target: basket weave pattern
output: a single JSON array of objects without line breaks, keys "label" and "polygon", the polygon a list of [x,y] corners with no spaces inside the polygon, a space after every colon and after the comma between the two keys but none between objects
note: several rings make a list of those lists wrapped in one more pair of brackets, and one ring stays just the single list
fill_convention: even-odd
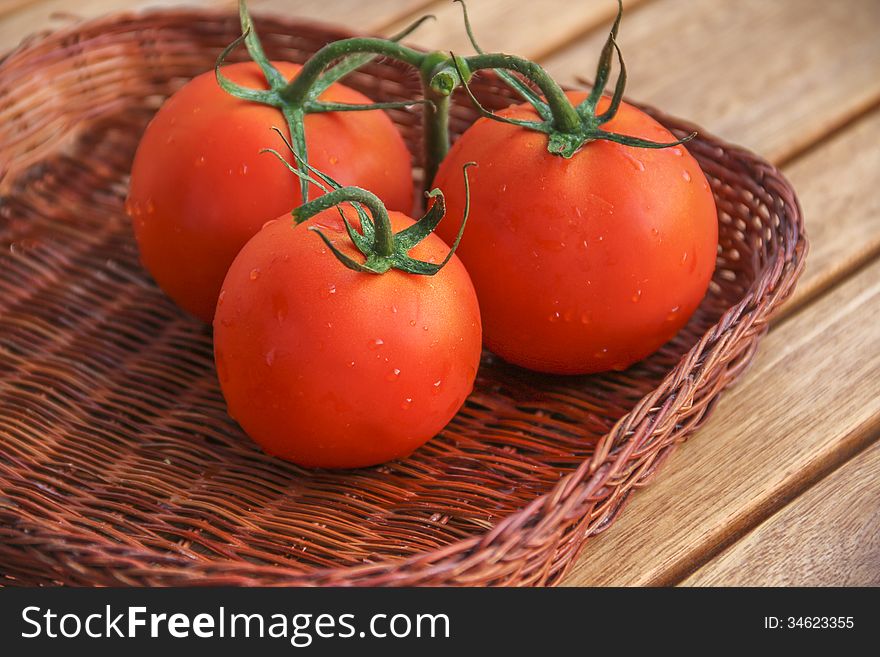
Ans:
[{"label": "basket weave pattern", "polygon": [[[425,585],[550,584],[557,582],[589,537],[609,526],[634,488],[644,485],[672,449],[700,426],[720,394],[746,367],[774,311],[791,292],[807,253],[801,213],[792,189],[775,168],[748,152],[702,134],[688,145],[708,176],[718,204],[721,248],[709,294],[687,327],[658,353],[624,372],[584,377],[549,377],[519,370],[485,354],[473,396],[445,431],[408,459],[373,468],[340,473],[305,470],[264,455],[227,416],[214,372],[209,328],[178,311],[142,269],[123,206],[128,172],[141,131],[162,100],[194,75],[210,68],[219,50],[239,34],[237,18],[228,14],[170,11],[108,18],[30,40],[0,63],[0,575],[19,584],[136,585],[219,584]],[[258,22],[267,52],[274,58],[300,61],[344,32],[288,20],[268,19]],[[419,83],[412,73],[391,62],[374,62],[345,81],[377,101],[416,98]],[[514,98],[492,75],[480,75],[472,90],[490,108],[506,107]],[[415,153],[419,151],[419,118],[416,110],[390,112]],[[451,129],[457,135],[477,118],[467,99],[455,98]],[[693,126],[649,110],[679,136]]]}]

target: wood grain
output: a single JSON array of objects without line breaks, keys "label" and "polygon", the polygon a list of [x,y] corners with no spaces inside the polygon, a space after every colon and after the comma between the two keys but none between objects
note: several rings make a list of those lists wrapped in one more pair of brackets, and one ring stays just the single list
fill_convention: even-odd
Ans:
[{"label": "wood grain", "polygon": [[[880,39],[876,38],[880,20],[880,3],[875,0],[848,0],[840,3],[823,0],[719,0],[692,2],[656,0],[624,16],[619,38],[629,73],[628,95],[634,99],[653,104],[672,114],[688,118],[730,141],[742,144],[776,161],[783,161],[880,100]],[[546,61],[546,67],[563,81],[573,81],[578,74],[593,78],[596,59],[606,35],[601,30]]]},{"label": "wood grain", "polygon": [[759,526],[722,555],[699,570],[682,583],[688,586],[817,586],[880,585],[880,447],[880,443],[875,443]]},{"label": "wood grain", "polygon": [[8,14],[29,4],[34,4],[35,0],[0,0],[0,18],[7,14]]},{"label": "wood grain", "polygon": [[[16,46],[23,37],[36,32],[63,27],[79,19],[89,19],[114,12],[173,7],[227,8],[231,11],[237,7],[237,0],[80,0],[74,4],[67,0],[37,0],[13,9],[0,20],[0,53]],[[363,32],[378,32],[401,17],[417,13],[421,7],[430,4],[430,0],[336,0],[251,0],[249,6],[254,13],[271,13],[330,22]]]},{"label": "wood grain", "polygon": [[794,295],[787,304],[783,314],[790,313],[832,285],[843,276],[880,254],[880,196],[876,193],[880,180],[880,112],[875,111],[786,167],[785,172],[797,191],[805,214],[811,248],[805,270]]},{"label": "wood grain", "polygon": [[[876,377],[880,347],[880,264],[870,264],[880,253],[880,201],[876,193],[880,161],[880,112],[869,111],[880,99],[880,39],[880,4],[872,0],[783,0],[771,3],[760,0],[653,0],[626,12],[620,38],[630,73],[629,95],[695,121],[734,142],[742,143],[778,162],[791,161],[785,170],[799,191],[813,245],[805,274],[788,310],[792,316],[768,336],[748,377],[724,398],[714,418],[673,457],[650,487],[639,493],[609,531],[587,544],[586,553],[567,579],[568,584],[658,584],[678,581],[731,542],[731,548],[696,572],[686,584],[739,583],[754,572],[753,583],[779,582],[786,563],[807,583],[824,583],[836,573],[850,583],[877,583],[877,544],[824,540],[824,561],[808,554],[814,535],[830,536],[859,522],[877,538],[876,512],[873,516],[858,488],[877,490],[876,447],[834,472],[835,466],[876,437],[880,422]],[[549,55],[548,68],[565,81],[592,73],[614,6],[610,0],[525,2],[470,0],[471,18],[484,47],[537,57]],[[436,0],[250,0],[254,11],[328,20],[357,30],[390,32],[427,10],[438,15],[438,23],[425,25],[412,42],[469,52],[458,5]],[[116,10],[175,5],[235,7],[232,0],[83,0],[74,4],[62,0],[0,0],[0,52],[8,49],[29,33],[66,24],[70,19],[48,20],[52,12],[71,12],[86,19]],[[782,510],[785,503],[830,471],[830,475]],[[831,288],[862,265],[866,268],[840,287]]]},{"label": "wood grain", "polygon": [[[405,26],[418,17],[432,10],[438,0],[249,0],[249,6],[254,13],[269,13],[277,15],[303,17],[344,26],[356,31],[382,33],[394,33],[397,25]],[[417,40],[431,29],[427,24],[413,39]]]},{"label": "wood grain", "polygon": [[[542,0],[538,2],[511,2],[507,0],[468,0],[468,13],[475,34],[483,50],[509,52],[534,59],[538,59],[579,37],[586,31],[603,24],[610,26],[616,11],[616,3],[608,0],[581,0],[575,3],[568,0]],[[430,7],[430,13],[436,16],[436,22],[428,27],[413,41],[423,47],[468,54],[474,51],[466,35],[460,5],[450,0],[436,3]],[[624,6],[634,6],[645,0],[625,0]],[[388,30],[394,31],[404,26],[404,20]]]},{"label": "wood grain", "polygon": [[3,17],[0,21],[0,54],[14,47],[24,38],[35,33],[62,28],[79,20],[93,18],[114,12],[142,10],[148,8],[164,8],[184,5],[194,7],[210,7],[235,6],[233,0],[187,0],[184,4],[178,0],[81,0],[75,3],[63,0],[40,0],[27,4]]},{"label": "wood grain", "polygon": [[713,417],[692,440],[674,453],[662,474],[650,486],[634,495],[631,504],[607,532],[587,543],[586,550],[565,581],[569,585],[650,585],[676,582],[717,551],[877,436],[880,426],[880,397],[877,393],[877,373],[880,369],[880,261],[787,320],[764,340],[753,367],[738,386],[723,397]]}]

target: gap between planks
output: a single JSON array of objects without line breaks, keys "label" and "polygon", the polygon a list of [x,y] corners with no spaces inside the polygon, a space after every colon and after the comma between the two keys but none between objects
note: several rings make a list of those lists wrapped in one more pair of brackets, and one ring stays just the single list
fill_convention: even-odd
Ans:
[{"label": "gap between planks", "polygon": [[[876,484],[880,476],[880,440],[874,442],[760,524],[727,550],[678,584],[685,586],[866,586],[880,586],[880,488]],[[814,540],[802,540],[807,535]]]},{"label": "gap between planks", "polygon": [[[715,438],[686,443],[674,453],[664,475],[634,497],[628,509],[609,531],[591,540],[564,582],[570,585],[670,585],[678,582],[875,440],[880,432],[880,400],[866,383],[880,367],[880,331],[876,330],[876,317],[880,312],[880,261],[876,261],[813,304],[802,309],[764,339],[752,369],[723,400],[702,432]],[[787,403],[782,408],[774,391],[786,391]]]},{"label": "gap between planks", "polygon": [[[814,286],[811,294],[802,293],[801,290],[810,289],[802,284],[797,292],[801,295],[799,300],[796,296],[794,304],[790,304],[788,312],[791,316],[793,309],[799,308],[839,284],[844,277],[851,276],[854,267],[866,267],[870,260],[877,254],[877,244],[875,240],[868,250],[863,250],[860,257],[853,260],[847,260],[844,269],[832,276],[823,278],[821,285]],[[786,148],[780,149],[780,154],[777,159],[777,163],[781,159],[792,162],[795,166],[817,149],[821,149],[826,141],[830,140],[834,141],[834,136],[827,132],[821,133],[819,129],[814,126],[811,132],[816,135],[813,141],[797,141],[792,145]],[[859,113],[864,113],[864,106],[856,105],[850,106],[845,104],[841,104],[836,106],[830,114],[826,111],[826,115],[822,118],[821,125],[829,129],[842,130],[844,134],[850,131],[849,121]],[[626,21],[638,16],[640,12],[636,12],[628,11],[626,15],[624,25],[622,29],[625,36],[628,23]],[[597,32],[596,38],[600,40],[604,38],[604,28],[600,35],[598,33],[602,23],[598,23],[595,25],[587,28],[587,31],[594,30]],[[668,2],[661,0],[654,0],[653,5],[665,5],[664,10],[675,10],[674,6],[670,7]],[[267,2],[262,2],[259,0],[254,0],[254,7],[265,7],[272,4],[271,0]],[[730,137],[735,141],[744,141],[749,137],[748,130],[748,126],[745,127],[746,139],[737,139],[735,129],[733,132],[734,136]],[[652,6],[648,5],[644,10],[644,15],[652,15],[656,13]],[[812,228],[818,224],[810,221],[810,213],[808,209],[808,229],[812,232]],[[633,95],[641,100],[653,100],[640,95],[637,89]],[[487,35],[487,47],[492,47],[491,35]],[[471,2],[472,17],[475,12],[475,7],[478,3]],[[568,48],[561,48],[558,52],[564,55]],[[706,122],[711,128],[717,124],[713,121]],[[725,119],[722,115],[717,123],[724,124]],[[373,29],[382,29],[381,24],[377,23]],[[419,14],[423,13],[424,7],[413,13]],[[811,262],[817,250],[814,246],[814,253],[808,262]],[[687,42],[684,46],[685,55],[688,54],[687,47]],[[809,263],[808,270],[804,281],[808,280],[809,272]],[[437,6],[441,3],[433,3],[431,9]],[[685,112],[681,112],[688,116],[692,116],[693,114]],[[673,91],[675,91],[675,84],[671,85]],[[870,102],[876,102],[876,97],[870,97],[874,99]],[[588,67],[588,70],[592,68],[592,64]],[[723,6],[729,6],[729,2]],[[597,52],[597,48],[591,49]],[[109,4],[106,2],[98,4]],[[256,12],[262,9],[255,9]],[[873,235],[876,237],[876,230]],[[830,219],[824,223],[829,223]],[[127,6],[132,3],[126,3]],[[652,102],[658,102],[656,99]],[[87,3],[91,5],[95,3]]]}]

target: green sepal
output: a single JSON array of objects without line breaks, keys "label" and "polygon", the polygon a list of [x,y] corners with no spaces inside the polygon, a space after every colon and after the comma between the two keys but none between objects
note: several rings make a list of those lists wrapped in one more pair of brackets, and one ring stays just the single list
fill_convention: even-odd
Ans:
[{"label": "green sepal", "polygon": [[357,262],[339,250],[331,240],[316,226],[310,226],[308,230],[315,232],[322,240],[334,256],[346,267],[360,273],[379,273],[365,265]]},{"label": "green sepal", "polygon": [[561,156],[567,159],[572,157],[589,139],[583,133],[568,133],[556,131],[550,131],[548,141],[548,151],[552,154]]},{"label": "green sepal", "polygon": [[304,108],[307,113],[319,113],[353,111],[364,111],[394,109],[406,109],[418,105],[434,105],[431,101],[424,99],[417,99],[410,101],[381,102],[360,104],[336,103],[312,100],[305,103]]},{"label": "green sepal", "polygon": [[682,138],[672,142],[656,142],[626,135],[602,130],[596,130],[589,133],[589,136],[586,141],[600,140],[604,140],[635,147],[650,149],[659,149],[672,147],[686,143],[698,135],[696,132],[690,134]]},{"label": "green sepal", "polygon": [[284,86],[287,82],[283,75],[272,65],[265,54],[249,13],[245,0],[239,0],[239,12],[241,27],[247,50],[252,60],[256,62],[262,71],[269,85],[273,90]]},{"label": "green sepal", "polygon": [[[406,254],[398,260],[395,267],[409,273],[419,275],[434,275],[439,271],[450,261],[457,250],[461,241],[469,215],[470,207],[470,186],[467,174],[467,169],[477,164],[474,162],[464,163],[463,170],[465,193],[465,205],[461,223],[455,239],[443,261],[439,263],[431,263],[412,259]],[[439,199],[431,208],[441,205],[445,208],[445,199],[441,190],[437,188],[427,193],[426,197]]]},{"label": "green sepal", "polygon": [[277,92],[273,90],[260,90],[248,88],[233,82],[222,73],[221,68],[229,54],[243,42],[246,42],[249,32],[244,32],[223,50],[216,60],[214,70],[218,85],[227,93],[239,99],[277,107],[281,106],[282,102]]},{"label": "green sepal", "polygon": [[618,33],[623,11],[622,0],[618,0],[618,11],[610,32],[601,52],[598,64],[594,86],[589,96],[579,105],[578,110],[582,113],[594,114],[596,106],[605,89],[610,74],[611,60],[613,54],[614,46]]},{"label": "green sepal", "polygon": [[395,243],[397,247],[405,251],[408,251],[427,237],[436,228],[440,221],[445,215],[446,211],[445,198],[440,193],[436,202],[429,207],[424,215],[413,225],[401,231],[395,235]]},{"label": "green sepal", "polygon": [[[496,75],[527,102],[532,105],[544,121],[552,121],[552,113],[549,107],[534,90],[514,75],[502,69],[493,69]],[[478,44],[470,22],[467,7],[464,0],[453,0],[461,5],[466,33],[472,46],[477,53],[481,54],[485,52]]]},{"label": "green sepal", "polygon": [[[335,206],[352,241],[362,254],[367,255],[369,251],[373,233],[372,224],[363,208],[359,203],[351,202],[359,217],[364,234],[358,233],[349,222],[340,205]],[[332,190],[341,189],[341,185],[328,175],[321,172],[307,163],[303,163],[309,172],[321,180],[317,180],[313,175],[304,174],[298,169],[294,167],[275,149],[268,148],[261,151],[263,153],[270,153],[277,157],[291,172],[299,178],[316,185],[326,193]],[[301,216],[297,208],[290,212],[296,224],[303,223],[308,217]],[[276,126],[272,128],[279,136],[288,148],[293,151],[292,147],[283,134]],[[298,155],[293,152],[295,159]]]},{"label": "green sepal", "polygon": [[616,114],[622,101],[627,79],[627,72],[622,53],[616,41],[612,39],[612,43],[618,58],[620,70],[613,94],[609,105],[606,111],[596,117],[598,125],[600,125],[612,119]]},{"label": "green sepal", "polygon": [[482,117],[508,124],[528,129],[545,132],[549,132],[550,128],[548,122],[532,121],[504,117],[488,110],[482,105],[473,93],[468,83],[456,57],[452,56],[452,64],[459,78],[459,83],[463,87],[471,102]]},{"label": "green sepal", "polygon": [[[300,109],[283,106],[282,111],[289,128],[291,139],[290,148],[296,160],[297,166],[300,172],[307,175],[309,170],[308,165],[308,156],[306,144],[304,125],[304,111]],[[302,202],[305,203],[309,201],[309,182],[304,178],[300,176],[300,187]]]},{"label": "green sepal", "polygon": [[[359,263],[343,252],[316,226],[310,226],[309,230],[316,232],[331,252],[343,265],[352,270],[363,273],[381,274],[393,269],[416,275],[434,275],[450,261],[458,247],[468,218],[470,205],[470,193],[467,171],[475,163],[469,162],[463,168],[465,191],[465,206],[461,225],[454,242],[443,261],[439,263],[432,263],[411,258],[408,252],[431,234],[445,214],[446,204],[440,189],[432,190],[427,197],[438,199],[420,220],[413,225],[396,234],[392,234],[388,213],[381,201],[372,193],[357,187],[337,187],[323,196],[293,210],[293,215],[298,222],[304,221],[324,210],[342,203],[349,203],[359,211],[363,228],[372,225],[374,229],[372,243],[363,235],[358,234],[343,216],[349,236],[365,257],[365,261]],[[367,206],[372,214],[372,221],[363,215],[367,213],[362,206]]]}]

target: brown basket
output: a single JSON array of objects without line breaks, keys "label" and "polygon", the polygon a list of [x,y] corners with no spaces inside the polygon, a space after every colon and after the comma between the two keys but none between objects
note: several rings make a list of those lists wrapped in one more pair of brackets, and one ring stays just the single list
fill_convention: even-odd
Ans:
[{"label": "brown basket", "polygon": [[[32,39],[0,62],[0,385],[0,574],[17,584],[138,585],[222,584],[419,585],[556,584],[589,537],[609,527],[633,489],[643,485],[672,450],[702,423],[723,389],[743,373],[772,314],[792,291],[808,249],[795,192],[773,165],[703,133],[688,146],[709,177],[718,204],[721,247],[711,291],[688,326],[658,353],[624,372],[585,377],[549,377],[523,371],[485,355],[474,393],[447,429],[407,460],[350,472],[307,471],[263,454],[229,418],[215,378],[209,328],[178,311],[143,271],[122,206],[131,159],[142,129],[161,101],[192,76],[210,68],[219,50],[239,34],[232,14],[171,11],[108,18]],[[270,57],[299,61],[345,32],[290,20],[264,19],[259,24]],[[418,92],[416,76],[395,64],[378,61],[346,81],[376,100],[412,99]],[[490,75],[482,75],[473,89],[487,107],[509,105],[513,96]],[[414,152],[418,152],[418,113],[391,112]],[[452,133],[458,134],[476,118],[470,103],[458,98],[453,111]],[[694,127],[651,110],[652,114],[680,136]]]}]

